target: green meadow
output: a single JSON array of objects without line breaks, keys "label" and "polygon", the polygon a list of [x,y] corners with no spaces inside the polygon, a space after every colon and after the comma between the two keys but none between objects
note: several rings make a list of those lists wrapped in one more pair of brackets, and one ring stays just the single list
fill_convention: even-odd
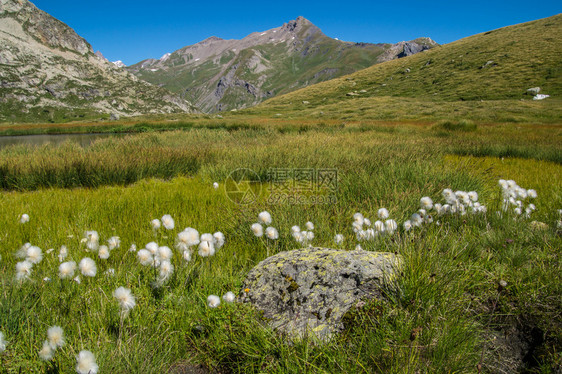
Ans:
[{"label": "green meadow", "polygon": [[[71,143],[55,146],[12,146],[0,150],[0,328],[8,344],[0,357],[0,373],[73,373],[79,350],[93,352],[101,373],[186,373],[195,372],[248,373],[272,372],[285,373],[432,373],[519,372],[554,373],[562,366],[562,292],[561,239],[562,178],[561,127],[551,124],[489,124],[467,121],[439,121],[428,123],[339,122],[225,119],[221,120],[194,120],[194,124],[165,129],[150,121],[142,125],[150,131],[96,141],[85,149]],[[207,307],[208,295],[240,294],[245,274],[270,253],[300,248],[291,235],[290,226],[315,223],[313,246],[335,247],[334,236],[342,233],[345,241],[337,247],[352,250],[359,243],[352,229],[353,213],[360,212],[374,222],[383,206],[400,225],[396,233],[360,243],[365,249],[400,253],[405,263],[394,290],[388,290],[385,297],[347,312],[344,331],[324,345],[311,338],[293,342],[271,330],[256,311],[246,304],[222,302],[218,308]],[[272,169],[337,169],[337,189],[330,191],[337,203],[324,204],[276,202],[269,199],[272,187],[269,177]],[[478,192],[478,201],[487,207],[486,213],[433,215],[433,222],[406,231],[401,224],[419,209],[423,195],[445,204],[441,193],[444,188]],[[188,226],[202,233],[223,232],[226,242],[213,256],[201,257],[195,247],[189,262],[174,247],[179,233]],[[225,180],[237,168],[253,169],[261,182],[262,193],[253,204],[236,205],[225,191]],[[525,189],[535,189],[538,195],[530,217],[503,210],[498,179],[512,179]],[[141,265],[131,245],[140,250],[152,241],[172,249],[173,274],[164,282],[158,282],[157,269]],[[68,247],[67,261],[91,257],[98,267],[95,277],[80,276],[80,281],[59,278],[59,248]],[[27,242],[42,248],[43,260],[33,266],[28,279],[16,280],[17,251]],[[89,229],[98,231],[101,245],[115,235],[122,241],[105,260],[87,249],[83,239]],[[249,229],[263,210],[270,212],[281,237],[268,244]],[[49,327],[62,326],[66,342],[47,362],[38,356]],[[124,317],[112,292],[120,286],[130,288],[137,305]],[[150,221],[169,213],[175,221],[175,228],[153,230]],[[31,218],[26,224],[19,221],[24,212]]]}]

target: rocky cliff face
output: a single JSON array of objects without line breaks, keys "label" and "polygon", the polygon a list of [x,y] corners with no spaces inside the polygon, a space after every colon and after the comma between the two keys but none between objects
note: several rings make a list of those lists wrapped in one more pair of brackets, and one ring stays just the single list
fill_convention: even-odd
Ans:
[{"label": "rocky cliff face", "polygon": [[211,37],[201,42],[167,54],[159,59],[148,59],[126,68],[131,72],[143,80],[160,85],[182,95],[204,111],[211,112],[243,108],[255,105],[270,97],[353,72],[378,63],[413,54],[438,45],[429,38],[422,38],[412,41],[389,44],[352,43],[332,39],[323,34],[320,29],[304,18],[300,17],[277,28],[262,32],[255,32],[240,40],[225,40],[215,37]]},{"label": "rocky cliff face", "polygon": [[109,62],[100,54],[94,54],[91,45],[65,24],[37,8],[27,0],[0,0],[0,121],[59,121],[91,117],[108,116],[112,114],[129,115],[148,113],[190,112],[193,108],[191,104],[168,91],[139,80],[134,76]]}]

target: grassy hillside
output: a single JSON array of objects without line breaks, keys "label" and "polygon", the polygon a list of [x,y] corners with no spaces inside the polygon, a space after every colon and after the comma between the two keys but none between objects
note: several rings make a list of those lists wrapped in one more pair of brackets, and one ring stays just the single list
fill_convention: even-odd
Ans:
[{"label": "grassy hillside", "polygon": [[[552,17],[479,34],[408,57],[376,65],[347,76],[338,78],[270,99],[248,113],[285,113],[298,110],[300,115],[331,116],[342,116],[346,110],[354,111],[354,118],[363,113],[363,118],[382,118],[376,113],[364,114],[372,109],[386,111],[386,118],[394,116],[402,118],[413,115],[417,118],[422,118],[425,107],[441,116],[462,114],[454,111],[468,112],[481,109],[478,119],[501,120],[518,121],[517,108],[540,112],[544,110],[546,119],[560,119],[562,115],[560,101],[562,94],[562,44],[557,36],[562,35],[562,14]],[[531,104],[532,96],[525,93],[530,87],[541,87],[541,93],[552,95],[543,102]],[[504,118],[497,118],[498,111],[505,113]],[[540,113],[535,113],[534,117],[541,118]],[[450,107],[444,110],[441,105]]]}]

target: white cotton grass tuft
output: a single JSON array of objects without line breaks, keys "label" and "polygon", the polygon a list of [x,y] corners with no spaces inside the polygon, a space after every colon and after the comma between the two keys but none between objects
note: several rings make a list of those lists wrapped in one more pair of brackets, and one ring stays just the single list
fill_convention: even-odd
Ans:
[{"label": "white cotton grass tuft", "polygon": [[220,300],[219,296],[213,295],[209,295],[207,299],[207,303],[208,307],[213,308],[215,308],[219,306],[220,304]]},{"label": "white cotton grass tuft", "polygon": [[20,224],[24,224],[28,222],[29,222],[30,218],[29,215],[24,213],[24,214],[21,215],[19,219]]},{"label": "white cotton grass tuft", "polygon": [[214,245],[212,241],[201,241],[198,248],[199,248],[198,253],[201,257],[205,257],[212,256],[215,254],[215,250]]},{"label": "white cotton grass tuft", "polygon": [[159,230],[161,226],[161,223],[159,219],[153,219],[151,222],[151,226],[154,231]]},{"label": "white cotton grass tuft", "polygon": [[42,349],[39,352],[39,356],[42,360],[47,361],[49,361],[53,359],[55,353],[53,349],[47,340],[46,339],[43,343]]},{"label": "white cotton grass tuft", "polygon": [[136,300],[130,289],[123,287],[118,287],[113,293],[113,295],[117,300],[122,311],[127,312],[134,308],[136,305]]},{"label": "white cotton grass tuft", "polygon": [[63,329],[59,326],[51,326],[47,331],[47,336],[50,347],[54,350],[55,350],[61,347],[65,344],[64,333]]},{"label": "white cotton grass tuft", "polygon": [[8,343],[5,339],[4,335],[1,331],[0,334],[0,353],[4,352]]},{"label": "white cotton grass tuft", "polygon": [[133,245],[132,243],[129,249],[129,252],[135,252],[137,251],[137,247],[136,244],[133,243]]},{"label": "white cotton grass tuft", "polygon": [[300,227],[297,225],[295,225],[291,227],[291,234],[300,233],[301,231]]},{"label": "white cotton grass tuft", "polygon": [[213,187],[215,190],[219,188],[219,184],[216,182],[214,182],[213,185]]},{"label": "white cotton grass tuft", "polygon": [[383,233],[385,230],[385,226],[383,221],[377,220],[374,224],[374,228],[376,232],[381,233]]},{"label": "white cotton grass tuft", "polygon": [[213,242],[214,244],[214,238],[212,234],[208,233],[205,233],[201,235],[200,240],[203,241]]},{"label": "white cotton grass tuft", "polygon": [[120,247],[120,242],[121,244],[120,237],[116,236],[113,236],[108,239],[108,249],[111,250],[115,249]]},{"label": "white cotton grass tuft", "polygon": [[76,263],[73,261],[67,261],[69,262],[64,262],[59,265],[59,277],[62,279],[67,279],[72,278],[74,277],[74,273],[76,269]]},{"label": "white cotton grass tuft", "polygon": [[314,224],[312,222],[308,221],[305,225],[306,229],[310,231],[310,230],[314,230]]},{"label": "white cotton grass tuft", "polygon": [[215,244],[215,249],[219,249],[224,245],[225,241],[225,235],[221,232],[215,232],[213,235],[215,241],[214,246]]},{"label": "white cotton grass tuft", "polygon": [[334,238],[334,241],[336,245],[339,245],[343,243],[344,239],[343,235],[341,234],[336,234]]},{"label": "white cotton grass tuft", "polygon": [[85,276],[89,277],[93,277],[96,275],[97,271],[96,263],[91,258],[87,257],[85,257],[80,261],[79,266],[81,273]]},{"label": "white cotton grass tuft", "polygon": [[66,246],[64,245],[62,245],[59,251],[59,255],[58,256],[59,262],[63,262],[66,258],[68,255],[68,250]]},{"label": "white cotton grass tuft", "polygon": [[31,243],[25,243],[16,253],[16,257],[18,258],[22,258],[22,259],[27,257],[27,250],[32,246]]},{"label": "white cotton grass tuft", "polygon": [[199,232],[193,228],[189,227],[180,232],[177,236],[175,248],[182,252],[193,246],[200,244],[200,239]]},{"label": "white cotton grass tuft", "polygon": [[408,220],[403,223],[404,232],[405,231],[409,231],[412,227],[412,222],[409,220]]},{"label": "white cotton grass tuft", "polygon": [[78,374],[97,374],[99,369],[99,368],[95,360],[93,353],[87,350],[82,350],[84,351],[80,351],[77,357],[77,363],[76,370]]},{"label": "white cotton grass tuft", "polygon": [[385,221],[385,231],[389,233],[391,235],[397,230],[398,226],[395,220],[391,219],[389,219]]},{"label": "white cotton grass tuft", "polygon": [[387,219],[389,216],[389,211],[385,208],[380,208],[377,213],[379,218],[382,220],[383,218],[384,220]]},{"label": "white cotton grass tuft", "polygon": [[265,231],[266,237],[271,240],[275,240],[279,238],[279,234],[277,230],[273,227],[267,227]]},{"label": "white cotton grass tuft", "polygon": [[155,242],[149,242],[145,247],[152,255],[156,255],[157,252],[159,247],[157,243]]},{"label": "white cotton grass tuft", "polygon": [[91,251],[97,251],[97,250],[99,246],[99,234],[95,231],[86,231],[85,240],[86,238],[86,244],[87,248]]},{"label": "white cotton grass tuft", "polygon": [[110,254],[109,248],[106,246],[105,245],[101,245],[98,250],[98,255],[100,259],[106,260],[109,258]]},{"label": "white cotton grass tuft", "polygon": [[251,229],[255,236],[258,237],[262,237],[264,232],[263,227],[260,223],[255,223],[251,225]]},{"label": "white cotton grass tuft", "polygon": [[266,211],[262,211],[258,216],[258,221],[266,225],[268,225],[272,223],[272,218],[270,213]]},{"label": "white cotton grass tuft", "polygon": [[159,282],[162,283],[169,279],[173,273],[174,272],[174,268],[170,261],[165,260],[161,262],[159,269]]},{"label": "white cotton grass tuft", "polygon": [[187,262],[191,261],[191,251],[189,250],[185,250],[182,255],[183,259]]},{"label": "white cotton grass tuft", "polygon": [[41,249],[39,247],[35,246],[30,246],[27,250],[27,255],[26,260],[34,264],[37,264],[41,262],[43,258],[43,254]]},{"label": "white cotton grass tuft", "polygon": [[235,300],[235,294],[233,292],[229,291],[224,295],[222,296],[223,300],[227,303],[233,303]]},{"label": "white cotton grass tuft", "polygon": [[151,265],[153,262],[153,258],[152,253],[145,249],[142,249],[137,252],[137,257],[141,265],[146,266]]},{"label": "white cotton grass tuft", "polygon": [[174,229],[175,225],[174,219],[168,213],[161,218],[162,225],[163,225],[165,229],[170,230]]},{"label": "white cotton grass tuft", "polygon": [[158,248],[158,251],[156,255],[158,260],[161,261],[170,261],[173,255],[173,253],[171,249],[169,247],[165,246],[162,246]]},{"label": "white cotton grass tuft", "polygon": [[433,207],[433,202],[431,198],[427,196],[420,198],[420,205],[422,209],[427,210],[431,210]]},{"label": "white cotton grass tuft", "polygon": [[16,265],[16,279],[19,280],[23,280],[28,279],[31,273],[33,265],[32,263],[26,260],[27,261],[18,262]]}]

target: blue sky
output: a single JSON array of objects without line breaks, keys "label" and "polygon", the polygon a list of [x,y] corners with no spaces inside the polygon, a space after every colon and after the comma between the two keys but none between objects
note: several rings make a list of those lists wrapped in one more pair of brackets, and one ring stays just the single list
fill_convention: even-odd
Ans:
[{"label": "blue sky", "polygon": [[551,16],[562,12],[562,3],[558,1],[512,1],[476,0],[468,2],[451,0],[447,1],[352,1],[348,2],[327,0],[275,1],[249,1],[243,2],[216,0],[211,1],[131,0],[31,0],[34,4],[70,26],[110,60],[123,60],[128,66],[147,58],[160,58],[163,54],[198,42],[210,36],[216,36],[226,39],[240,39],[252,32],[271,29],[302,15],[320,28],[328,36],[354,42],[396,42],[427,35],[442,45],[470,35],[505,26]]}]

